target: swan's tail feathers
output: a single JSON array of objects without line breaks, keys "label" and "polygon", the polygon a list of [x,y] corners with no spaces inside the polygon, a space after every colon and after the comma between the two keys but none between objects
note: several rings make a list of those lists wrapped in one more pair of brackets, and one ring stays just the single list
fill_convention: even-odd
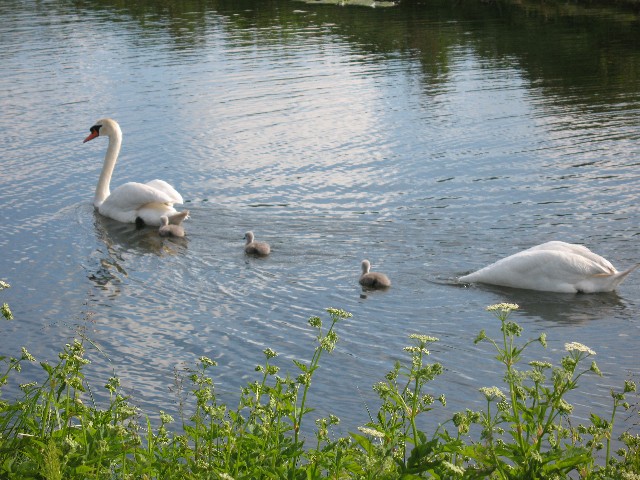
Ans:
[{"label": "swan's tail feathers", "polygon": [[618,273],[617,276],[615,286],[619,285],[628,275],[639,267],[640,267],[640,263],[638,263],[625,271]]},{"label": "swan's tail feathers", "polygon": [[181,225],[184,220],[188,218],[189,218],[189,210],[185,210],[181,212],[180,212],[169,217],[169,224],[177,225]]},{"label": "swan's tail feathers", "polygon": [[624,271],[616,273],[612,275],[603,274],[601,275],[596,275],[607,279],[608,286],[607,291],[612,291],[616,289],[626,278],[626,277],[640,266],[640,264],[637,264]]}]

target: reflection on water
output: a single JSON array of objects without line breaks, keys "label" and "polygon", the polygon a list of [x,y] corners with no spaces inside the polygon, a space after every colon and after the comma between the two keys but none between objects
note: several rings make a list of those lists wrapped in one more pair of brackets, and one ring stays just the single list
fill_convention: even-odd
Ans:
[{"label": "reflection on water", "polygon": [[[118,251],[129,251],[141,255],[148,253],[153,253],[157,255],[175,255],[187,248],[188,242],[188,237],[161,237],[158,232],[158,228],[146,227],[139,228],[134,224],[125,224],[103,216],[94,211],[94,224],[100,241],[104,242],[110,254],[116,256]],[[117,268],[126,275],[122,267]]]},{"label": "reflection on water", "polygon": [[[173,370],[204,354],[218,360],[217,387],[231,399],[250,377],[266,346],[279,352],[279,367],[291,372],[291,359],[308,359],[315,337],[306,320],[333,305],[355,314],[338,327],[339,347],[323,361],[310,401],[319,414],[338,413],[346,430],[367,422],[365,405],[376,403],[370,388],[402,355],[409,333],[424,333],[440,338],[432,354],[448,371],[434,388],[447,393],[448,405],[436,422],[476,400],[477,386],[498,384],[491,353],[471,343],[477,332],[499,328],[484,306],[506,300],[522,305],[514,315],[531,337],[548,330],[549,348],[541,356],[558,358],[566,341],[579,341],[595,349],[605,377],[596,384],[585,378],[588,402],[601,405],[639,363],[634,342],[638,330],[640,283],[635,273],[612,295],[564,295],[455,284],[456,277],[526,247],[556,239],[585,244],[623,267],[638,262],[640,122],[640,23],[625,14],[564,6],[519,6],[464,2],[405,3],[390,9],[339,8],[282,1],[52,1],[44,3],[9,0],[0,2],[0,102],[0,137],[2,221],[0,276],[14,286],[2,294],[19,320],[3,327],[3,350],[24,344],[41,359],[52,358],[85,317],[87,333],[111,361],[95,358],[93,376],[107,379],[113,369],[149,413],[165,408]],[[118,119],[125,135],[113,183],[165,178],[182,193],[191,212],[185,239],[162,239],[154,229],[119,224],[96,214],[91,203],[103,156],[81,145],[88,125],[105,115]],[[363,292],[358,283],[361,259],[368,258],[394,282],[389,292]],[[248,229],[273,246],[266,260],[246,257],[242,237]]]},{"label": "reflection on water", "polygon": [[570,294],[550,292],[541,292],[486,285],[479,286],[471,288],[480,288],[492,292],[498,297],[506,299],[510,302],[518,304],[520,312],[531,318],[536,318],[555,323],[566,323],[572,325],[579,325],[585,323],[623,315],[624,317],[625,301],[615,292],[606,292],[594,294]]},{"label": "reflection on water", "polygon": [[174,238],[168,238],[160,237],[156,228],[145,227],[137,228],[135,224],[124,224],[103,216],[94,211],[94,224],[98,240],[105,246],[97,250],[101,256],[97,270],[88,274],[88,278],[98,286],[106,290],[110,290],[112,295],[120,294],[120,286],[123,278],[127,277],[125,253],[136,255],[154,254],[159,256],[184,254],[188,245],[188,237]]}]

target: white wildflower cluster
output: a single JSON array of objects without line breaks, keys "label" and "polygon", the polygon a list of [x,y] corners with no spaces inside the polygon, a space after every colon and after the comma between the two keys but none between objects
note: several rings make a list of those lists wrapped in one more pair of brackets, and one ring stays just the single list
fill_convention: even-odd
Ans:
[{"label": "white wildflower cluster", "polygon": [[430,351],[426,348],[426,344],[436,342],[440,339],[431,336],[419,334],[409,334],[409,338],[418,341],[418,346],[410,346],[404,347],[404,351],[406,351],[412,354],[419,354],[430,355]]},{"label": "white wildflower cluster", "polygon": [[422,353],[425,355],[430,355],[430,351],[428,349],[419,347],[417,346],[408,346],[403,348],[403,350],[412,354],[417,354]]},{"label": "white wildflower cluster", "polygon": [[160,418],[162,423],[165,424],[169,424],[174,422],[174,420],[172,416],[168,414],[163,411],[160,411]]},{"label": "white wildflower cluster", "polygon": [[640,480],[640,474],[638,474],[631,472],[622,472],[622,480]]},{"label": "white wildflower cluster", "polygon": [[576,342],[565,343],[565,350],[569,352],[575,351],[582,352],[586,353],[590,355],[596,355],[596,352],[591,349],[583,344]]},{"label": "white wildflower cluster", "polygon": [[270,348],[266,348],[263,352],[267,358],[268,359],[274,358],[275,357],[279,354]]},{"label": "white wildflower cluster", "polygon": [[203,367],[216,366],[217,366],[217,362],[205,356],[202,356],[198,358],[200,362]]},{"label": "white wildflower cluster", "polygon": [[442,461],[442,466],[449,472],[455,475],[456,476],[460,476],[464,475],[465,471],[464,467],[459,466],[445,460]]},{"label": "white wildflower cluster", "polygon": [[529,361],[529,365],[535,367],[539,369],[549,369],[553,367],[553,366],[550,362],[536,361]]},{"label": "white wildflower cluster", "polygon": [[508,303],[501,303],[492,305],[486,307],[486,310],[492,312],[497,312],[495,311],[504,312],[508,312],[519,309],[519,305],[518,304]]},{"label": "white wildflower cluster", "polygon": [[439,340],[438,338],[426,335],[416,334],[410,334],[409,337],[411,339],[415,339],[422,343],[428,343],[435,342]]},{"label": "white wildflower cluster", "polygon": [[376,438],[384,438],[385,434],[375,429],[368,427],[367,427],[362,426],[358,427],[358,430],[367,435],[369,435]]},{"label": "white wildflower cluster", "polygon": [[35,362],[36,361],[35,357],[28,352],[25,347],[22,347],[21,352],[22,352],[21,359],[26,360],[31,362]]},{"label": "white wildflower cluster", "polygon": [[560,399],[557,404],[557,408],[561,413],[566,414],[570,414],[573,410],[573,406],[567,402],[563,399]]},{"label": "white wildflower cluster", "polygon": [[37,382],[33,381],[34,382],[24,383],[19,385],[19,388],[24,391],[33,387],[37,386],[38,384]]},{"label": "white wildflower cluster", "polygon": [[0,307],[0,314],[7,320],[11,320],[13,319],[13,315],[8,304],[7,303],[3,303]]},{"label": "white wildflower cluster", "polygon": [[546,348],[547,346],[546,337],[546,333],[543,332],[540,336],[538,340],[543,347]]},{"label": "white wildflower cluster", "polygon": [[76,451],[80,446],[80,444],[70,435],[66,435],[68,436],[65,436],[63,441],[65,446],[66,446],[71,453]]},{"label": "white wildflower cluster", "polygon": [[488,401],[491,401],[495,399],[505,400],[506,398],[505,394],[498,387],[495,386],[491,387],[482,387],[478,390],[485,396]]},{"label": "white wildflower cluster", "polygon": [[326,310],[331,316],[343,319],[351,318],[352,314],[342,309],[340,309],[331,307],[326,309]]}]

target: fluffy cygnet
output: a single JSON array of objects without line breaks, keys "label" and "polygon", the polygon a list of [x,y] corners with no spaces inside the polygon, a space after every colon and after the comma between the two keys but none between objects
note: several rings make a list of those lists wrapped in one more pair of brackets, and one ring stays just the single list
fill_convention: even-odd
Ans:
[{"label": "fluffy cygnet", "polygon": [[188,217],[188,211],[185,211],[178,214],[171,216],[171,218],[165,215],[161,216],[161,224],[159,228],[159,235],[163,237],[184,237],[185,233],[184,229],[181,224],[184,219]]},{"label": "fluffy cygnet", "polygon": [[389,279],[385,274],[378,272],[370,272],[371,263],[366,259],[362,261],[362,274],[359,279],[359,283],[363,286],[369,288],[387,288],[391,286],[391,283]]},{"label": "fluffy cygnet", "polygon": [[270,247],[268,243],[254,241],[254,235],[252,231],[245,232],[244,238],[246,239],[245,250],[246,254],[251,254],[263,256],[269,255],[270,251]]}]

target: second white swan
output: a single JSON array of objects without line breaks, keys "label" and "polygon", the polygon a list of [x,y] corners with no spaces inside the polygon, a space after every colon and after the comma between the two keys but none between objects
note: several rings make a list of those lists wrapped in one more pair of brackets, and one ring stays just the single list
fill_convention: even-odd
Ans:
[{"label": "second white swan", "polygon": [[127,182],[110,193],[110,182],[122,143],[122,134],[119,124],[113,119],[106,118],[97,121],[90,129],[90,135],[86,137],[83,144],[99,136],[107,136],[109,140],[103,166],[95,192],[94,201],[94,206],[102,215],[124,223],[137,223],[142,222],[147,225],[161,226],[161,216],[167,216],[170,223],[174,223],[171,218],[180,214],[172,205],[183,203],[183,198],[171,185],[164,181],[155,179],[147,183]]},{"label": "second white swan", "polygon": [[543,291],[573,293],[612,292],[639,264],[619,273],[608,260],[594,253],[584,246],[557,241],[551,241],[511,255],[477,271],[459,278],[459,282],[468,283],[476,282],[510,287]]}]

